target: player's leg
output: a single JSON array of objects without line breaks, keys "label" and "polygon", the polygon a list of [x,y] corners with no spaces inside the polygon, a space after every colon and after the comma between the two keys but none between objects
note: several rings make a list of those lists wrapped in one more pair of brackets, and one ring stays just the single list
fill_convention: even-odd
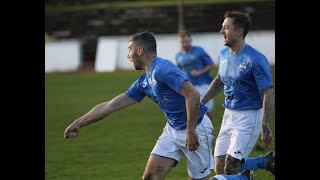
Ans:
[{"label": "player's leg", "polygon": [[172,168],[173,167],[175,166],[177,161],[173,159],[163,157],[156,155],[150,155],[147,165],[146,165],[144,173],[142,179],[145,180],[163,180],[164,178]]},{"label": "player's leg", "polygon": [[230,145],[227,154],[225,164],[225,174],[229,175],[230,174],[239,174],[241,165],[241,160],[247,158],[254,146],[260,134],[261,128],[262,113],[260,108],[260,110],[235,111],[231,111],[232,117],[232,127],[229,132],[231,135]]},{"label": "player's leg", "polygon": [[185,156],[187,161],[189,180],[208,180],[212,169],[214,169],[214,164],[212,152],[213,147],[214,131],[213,126],[210,119],[205,115],[201,123],[197,125],[196,130],[200,144],[198,149],[195,151],[190,151],[186,148],[184,143],[187,135],[186,130],[180,131],[177,132],[175,141],[179,146],[181,150]]},{"label": "player's leg", "polygon": [[235,158],[228,154],[227,153],[225,161],[225,165],[224,170],[225,174],[230,175],[235,175],[239,173],[240,171],[241,164],[241,160]]},{"label": "player's leg", "polygon": [[214,157],[215,167],[214,172],[215,170],[215,174],[224,174],[225,172],[224,173],[225,161],[226,155],[222,155],[220,156],[216,156]]},{"label": "player's leg", "polygon": [[253,171],[259,169],[265,169],[269,171],[274,175],[274,169],[275,153],[274,151],[270,151],[265,155],[263,156],[246,158],[244,163],[241,165],[241,169],[239,170],[242,172],[236,175],[232,175],[220,174],[210,178],[209,180],[254,180],[255,178],[253,172]]},{"label": "player's leg", "polygon": [[162,134],[159,138],[155,146],[152,151],[144,171],[143,180],[162,180],[169,172],[179,161],[183,155],[183,154],[179,148],[172,140],[172,127],[167,123],[164,129]]},{"label": "player's leg", "polygon": [[225,164],[225,160],[227,152],[228,148],[229,150],[231,136],[230,135],[228,132],[229,131],[229,127],[232,123],[232,114],[226,109],[225,109],[221,126],[220,131],[217,138],[215,145],[214,154],[215,174],[225,174],[224,170]]},{"label": "player's leg", "polygon": [[241,167],[240,171],[247,170],[252,170],[265,169],[275,175],[275,153],[272,149],[272,151],[270,151],[264,155],[262,157],[262,155],[258,157],[250,157],[246,158],[244,162],[241,166]]}]

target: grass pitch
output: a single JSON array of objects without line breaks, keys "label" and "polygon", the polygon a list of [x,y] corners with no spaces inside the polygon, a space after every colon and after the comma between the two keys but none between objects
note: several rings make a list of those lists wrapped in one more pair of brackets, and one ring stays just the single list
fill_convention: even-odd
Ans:
[{"label": "grass pitch", "polygon": [[[78,73],[46,74],[45,78],[45,177],[49,180],[114,180],[141,179],[144,169],[150,153],[158,138],[161,134],[166,122],[163,112],[158,108],[156,104],[146,97],[142,102],[114,113],[108,117],[98,122],[85,127],[80,132],[80,136],[74,139],[69,140],[63,139],[63,133],[66,127],[77,118],[87,112],[98,103],[106,101],[127,90],[130,86],[143,72],[133,72],[97,73]],[[165,180],[187,180],[187,168],[185,158],[183,158],[179,164],[171,170]],[[219,131],[224,109],[222,105],[223,101],[223,93],[221,93],[215,98],[216,118],[212,121],[217,135]],[[257,156],[261,154],[265,154],[268,150],[264,146],[260,138],[257,143],[250,156]],[[263,180],[273,180],[274,178],[270,173],[264,170],[255,171],[256,179]],[[274,115],[271,125],[273,132],[274,141],[271,150],[275,145]],[[274,71],[274,66],[272,66],[273,79],[275,78]],[[216,68],[211,74],[215,75],[217,70]]]}]

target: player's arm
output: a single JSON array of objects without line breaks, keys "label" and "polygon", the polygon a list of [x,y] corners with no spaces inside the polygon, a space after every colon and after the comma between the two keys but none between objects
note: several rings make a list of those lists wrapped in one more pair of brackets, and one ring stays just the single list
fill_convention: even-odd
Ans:
[{"label": "player's arm", "polygon": [[184,96],[186,100],[187,120],[187,132],[186,147],[191,151],[192,151],[196,150],[199,146],[199,141],[196,132],[196,127],[198,120],[199,116],[200,104],[200,95],[198,91],[194,88],[190,82],[186,80],[184,82],[180,91],[180,94]]},{"label": "player's arm", "polygon": [[194,70],[191,72],[192,76],[199,76],[203,74],[207,73],[214,69],[214,64],[210,64],[206,65],[203,69],[198,70]]},{"label": "player's arm", "polygon": [[263,102],[262,109],[263,113],[262,124],[261,138],[264,144],[268,147],[271,145],[272,141],[272,133],[269,124],[271,120],[272,116],[272,111],[274,100],[274,94],[271,71],[269,63],[266,57],[262,55],[260,55],[256,57],[256,58],[252,63],[252,73],[258,88],[259,88],[263,96]]},{"label": "player's arm", "polygon": [[262,140],[267,147],[271,145],[272,141],[272,133],[269,126],[272,116],[272,110],[274,102],[274,91],[273,86],[262,91],[263,97],[264,95],[263,104],[263,114],[262,125],[262,129],[261,136]]},{"label": "player's arm", "polygon": [[102,119],[111,114],[111,113],[129,106],[134,104],[137,102],[136,101],[127,96],[124,92],[111,100],[106,102],[101,103],[97,105],[93,108],[87,113],[81,117],[77,119],[71,124],[67,127],[64,133],[64,136],[66,139],[71,138],[78,136],[80,128],[98,121]]},{"label": "player's arm", "polygon": [[211,83],[207,91],[201,100],[201,102],[205,103],[205,104],[210,100],[216,96],[216,95],[220,93],[224,86],[223,82],[218,78],[218,77],[217,75]]},{"label": "player's arm", "polygon": [[200,61],[206,66],[202,69],[196,70],[194,70],[191,72],[192,76],[199,76],[203,74],[207,73],[214,69],[214,63],[210,56],[207,54],[203,48],[200,48],[200,54],[201,52]]}]

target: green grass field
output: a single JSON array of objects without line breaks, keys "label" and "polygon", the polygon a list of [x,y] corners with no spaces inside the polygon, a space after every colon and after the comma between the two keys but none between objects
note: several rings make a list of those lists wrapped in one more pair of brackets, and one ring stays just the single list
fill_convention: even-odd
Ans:
[{"label": "green grass field", "polygon": [[[147,98],[140,103],[112,114],[108,117],[96,123],[81,129],[79,137],[71,140],[67,140],[63,138],[63,133],[66,127],[77,118],[88,111],[97,104],[110,99],[127,90],[130,86],[143,72],[117,72],[113,73],[79,73],[45,74],[45,81],[45,173],[46,179],[67,180],[109,180],[116,179],[131,180],[141,179],[144,169],[150,153],[158,138],[161,134],[166,122],[163,112],[158,109],[157,105]],[[168,180],[187,180],[187,169],[184,157],[178,166],[174,167],[166,178]],[[218,135],[224,109],[222,105],[223,101],[223,93],[220,93],[215,99],[216,117],[213,122],[216,133]],[[250,156],[257,156],[261,154],[265,154],[268,150],[263,145],[262,141],[259,139]],[[256,180],[273,180],[274,178],[270,173],[264,170],[259,170],[255,172]],[[274,134],[274,116],[271,125]],[[274,66],[272,66],[273,79],[274,77]],[[215,69],[211,74],[217,74]],[[274,148],[275,140],[274,141],[271,148]]]}]

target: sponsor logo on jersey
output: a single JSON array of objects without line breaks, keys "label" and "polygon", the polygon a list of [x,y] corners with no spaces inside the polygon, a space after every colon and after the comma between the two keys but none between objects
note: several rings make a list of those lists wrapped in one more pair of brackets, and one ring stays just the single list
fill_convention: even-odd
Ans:
[{"label": "sponsor logo on jersey", "polygon": [[142,86],[144,89],[147,85],[147,79],[144,79]]},{"label": "sponsor logo on jersey", "polygon": [[241,63],[239,66],[240,71],[242,71],[246,69],[246,63]]}]

